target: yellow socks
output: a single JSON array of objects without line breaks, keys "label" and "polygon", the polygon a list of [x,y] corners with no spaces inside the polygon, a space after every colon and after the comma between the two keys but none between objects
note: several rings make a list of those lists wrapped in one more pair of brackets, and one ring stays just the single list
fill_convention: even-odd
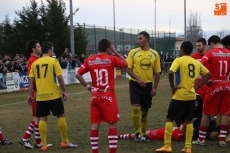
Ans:
[{"label": "yellow socks", "polygon": [[193,131],[193,127],[192,123],[188,123],[190,124],[186,124],[186,128],[185,143],[185,148],[191,148],[192,146],[191,142],[192,142]]},{"label": "yellow socks", "polygon": [[140,134],[141,130],[140,132],[141,124],[141,122],[140,124],[141,120],[140,107],[133,106],[132,109],[132,117],[135,130],[136,134],[138,131]]},{"label": "yellow socks", "polygon": [[42,146],[47,146],[47,142],[46,138],[47,134],[47,128],[46,121],[42,120],[41,120],[39,122],[39,131],[41,139]]},{"label": "yellow socks", "polygon": [[164,136],[164,146],[167,147],[171,147],[171,141],[173,129],[173,122],[166,122]]},{"label": "yellow socks", "polygon": [[62,142],[67,143],[68,143],[67,132],[67,126],[66,122],[65,117],[62,117],[58,118],[58,128],[59,128],[62,140]]},{"label": "yellow socks", "polygon": [[141,111],[141,135],[143,136],[145,134],[148,123],[148,115],[147,117],[148,113],[149,112],[145,112]]}]

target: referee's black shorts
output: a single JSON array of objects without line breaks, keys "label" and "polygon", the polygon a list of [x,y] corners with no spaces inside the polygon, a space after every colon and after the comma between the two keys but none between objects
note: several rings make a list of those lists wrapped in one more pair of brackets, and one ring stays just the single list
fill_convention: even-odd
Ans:
[{"label": "referee's black shorts", "polygon": [[37,117],[45,117],[50,115],[51,113],[49,112],[52,112],[53,116],[61,115],[64,114],[64,107],[63,103],[62,98],[59,98],[57,99],[45,101],[37,101]]},{"label": "referee's black shorts", "polygon": [[152,102],[152,96],[150,95],[152,88],[152,82],[148,83],[146,83],[146,87],[144,88],[140,87],[140,86],[136,81],[130,80],[129,82],[129,86],[130,98],[131,104],[139,104],[141,107],[146,108],[151,108]]},{"label": "referee's black shorts", "polygon": [[168,109],[167,118],[168,119],[175,121],[176,120],[191,120],[193,119],[193,115],[194,111],[195,103],[196,100],[185,101],[172,99]]}]

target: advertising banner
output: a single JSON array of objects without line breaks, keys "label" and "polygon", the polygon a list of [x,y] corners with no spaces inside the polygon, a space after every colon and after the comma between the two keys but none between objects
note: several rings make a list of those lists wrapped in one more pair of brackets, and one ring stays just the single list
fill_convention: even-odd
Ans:
[{"label": "advertising banner", "polygon": [[26,72],[22,71],[20,73],[19,71],[20,83],[20,90],[27,90],[28,88],[28,77]]},{"label": "advertising banner", "polygon": [[7,92],[19,91],[20,89],[20,80],[19,73],[15,72],[10,72],[12,73],[6,73],[6,80]]},{"label": "advertising banner", "polygon": [[6,74],[4,73],[0,73],[0,93],[3,93],[7,91],[6,80]]}]

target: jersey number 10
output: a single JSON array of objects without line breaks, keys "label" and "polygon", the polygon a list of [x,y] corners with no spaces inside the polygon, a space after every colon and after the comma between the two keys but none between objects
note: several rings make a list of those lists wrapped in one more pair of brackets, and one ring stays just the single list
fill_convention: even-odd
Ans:
[{"label": "jersey number 10", "polygon": [[96,79],[97,85],[98,86],[104,86],[108,85],[108,71],[105,69],[94,69],[95,74],[96,72],[96,77],[97,81]]}]

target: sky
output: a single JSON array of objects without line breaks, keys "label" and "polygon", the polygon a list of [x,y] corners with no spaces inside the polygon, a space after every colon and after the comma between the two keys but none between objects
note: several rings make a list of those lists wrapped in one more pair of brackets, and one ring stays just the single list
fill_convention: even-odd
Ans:
[{"label": "sky", "polygon": [[[115,26],[119,28],[126,28],[139,29],[154,30],[155,12],[155,0],[114,0],[115,4]],[[226,31],[230,34],[230,0],[186,0],[186,9],[187,19],[188,19],[190,12],[196,12],[200,15],[201,21],[201,25],[204,31],[204,32],[213,31],[217,32],[222,31]],[[73,6],[73,10],[79,8],[79,11],[74,15],[73,22],[83,24],[100,26],[113,27],[114,23],[113,12],[113,0],[72,0]],[[167,31],[179,33],[183,33],[184,29],[184,0],[156,0],[156,27],[157,31]],[[16,17],[15,10],[22,10],[22,7],[30,3],[29,0],[17,0],[13,1],[0,0],[0,23],[4,20],[6,14],[9,14],[11,21]],[[215,3],[227,3],[227,16],[214,16]],[[69,14],[69,0],[63,0],[66,4],[67,9],[65,14]],[[39,2],[41,0],[36,0]]]}]

